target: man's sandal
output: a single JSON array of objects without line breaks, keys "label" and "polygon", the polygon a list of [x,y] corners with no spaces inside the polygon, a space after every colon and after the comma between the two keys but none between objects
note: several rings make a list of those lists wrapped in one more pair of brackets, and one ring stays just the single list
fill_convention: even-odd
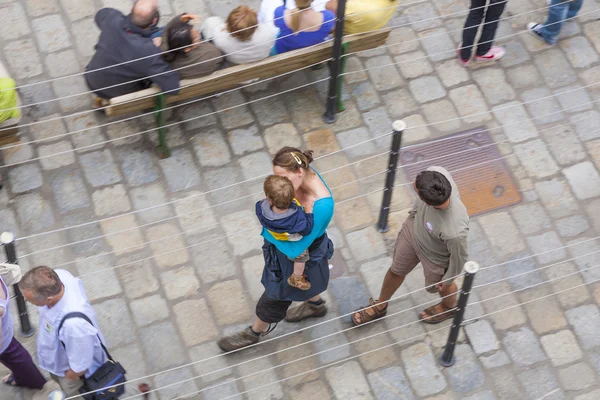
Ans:
[{"label": "man's sandal", "polygon": [[[368,322],[384,317],[387,313],[387,309],[388,305],[386,304],[384,309],[382,310],[377,307],[377,303],[370,297],[369,301],[371,308],[375,315],[371,315],[367,313],[368,306],[367,306],[355,311],[355,312],[352,316],[352,321],[353,325],[357,326],[362,325]],[[358,313],[360,317],[360,322],[356,321],[355,316],[356,313]]]},{"label": "man's sandal", "polygon": [[438,307],[444,307],[439,303],[435,305],[427,308],[421,312],[428,315],[427,317],[423,317],[420,313],[419,318],[421,322],[429,324],[438,324],[448,319],[453,318],[457,311],[456,309],[449,310],[445,310],[441,312],[438,312]]}]

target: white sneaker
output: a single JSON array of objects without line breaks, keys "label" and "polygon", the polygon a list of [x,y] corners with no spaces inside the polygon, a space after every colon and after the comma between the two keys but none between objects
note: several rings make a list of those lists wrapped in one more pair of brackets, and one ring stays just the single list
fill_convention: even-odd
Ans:
[{"label": "white sneaker", "polygon": [[540,31],[543,26],[543,25],[533,22],[531,22],[527,24],[527,29],[530,34],[539,40],[543,41],[545,44],[546,42]]}]

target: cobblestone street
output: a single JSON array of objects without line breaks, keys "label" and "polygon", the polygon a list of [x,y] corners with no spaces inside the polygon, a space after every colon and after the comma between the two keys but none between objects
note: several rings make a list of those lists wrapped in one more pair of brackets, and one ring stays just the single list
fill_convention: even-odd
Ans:
[{"label": "cobblestone street", "polygon": [[[149,399],[171,400],[186,395],[191,399],[335,399],[600,400],[600,267],[600,212],[600,11],[600,0],[586,0],[578,17],[565,23],[559,43],[547,47],[525,31],[528,21],[545,21],[547,0],[509,0],[496,39],[508,52],[500,62],[460,68],[455,55],[469,2],[456,0],[400,1],[388,45],[349,56],[344,89],[345,110],[331,126],[322,122],[328,82],[306,84],[328,77],[328,69],[308,69],[169,110],[168,142],[173,156],[160,160],[154,152],[158,139],[154,128],[152,114],[122,122],[91,109],[91,94],[54,99],[89,91],[81,75],[53,80],[82,72],[93,54],[98,32],[93,16],[104,5],[129,13],[131,0],[0,0],[0,58],[17,82],[25,108],[21,142],[26,144],[2,149],[4,187],[0,192],[0,230],[16,232],[21,267],[44,265],[65,269],[82,278],[114,357],[126,367],[129,380],[154,375],[129,385],[127,395],[137,395],[137,384],[143,382],[158,390]],[[378,296],[397,234],[415,197],[409,185],[394,188],[389,232],[381,235],[375,227],[385,175],[370,176],[386,170],[391,136],[373,139],[390,132],[393,120],[407,122],[402,146],[422,143],[484,125],[523,196],[521,203],[471,218],[468,257],[482,266],[473,289],[453,368],[443,368],[437,363],[450,327],[417,323],[419,312],[439,298],[424,291],[420,265],[395,295],[411,294],[392,301],[387,319],[353,330],[349,317],[339,318]],[[315,150],[315,166],[333,190],[337,208],[328,232],[335,245],[334,274],[325,297],[330,311],[324,319],[282,324],[259,346],[223,357],[215,343],[219,337],[249,325],[263,288],[260,281],[264,263],[254,202],[262,197],[262,176],[270,172],[272,154],[285,145]],[[180,12],[225,16],[240,0],[160,0],[161,25]],[[0,400],[22,399],[19,390],[2,387]],[[409,183],[408,173],[399,168],[396,184]],[[35,337],[22,341],[35,354]],[[29,304],[32,320],[37,325],[37,311]],[[258,9],[258,0],[245,2]],[[278,96],[270,95],[307,85]]]}]

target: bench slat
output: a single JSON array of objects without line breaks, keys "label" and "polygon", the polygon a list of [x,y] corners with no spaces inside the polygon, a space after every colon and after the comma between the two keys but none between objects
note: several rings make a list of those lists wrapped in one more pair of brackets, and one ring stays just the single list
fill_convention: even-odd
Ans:
[{"label": "bench slat", "polygon": [[[331,57],[332,41],[310,48],[301,49],[270,57],[252,64],[237,65],[232,67],[217,71],[211,75],[196,79],[182,80],[180,92],[176,95],[166,97],[167,104],[199,97],[200,96],[231,89],[252,79],[265,79],[327,60]],[[108,116],[117,116],[153,108],[155,103],[155,96],[161,91],[157,86],[144,90],[110,99],[110,105],[104,110]],[[344,42],[349,43],[348,52],[356,52],[371,49],[384,44],[389,36],[390,30],[386,29],[376,32],[372,32],[345,38]]]}]

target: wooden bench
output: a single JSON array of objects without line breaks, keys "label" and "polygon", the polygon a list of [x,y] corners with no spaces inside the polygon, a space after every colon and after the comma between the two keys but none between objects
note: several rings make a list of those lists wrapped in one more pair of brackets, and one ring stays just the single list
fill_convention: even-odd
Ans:
[{"label": "wooden bench", "polygon": [[[323,62],[331,58],[333,41],[329,41],[320,45],[309,48],[301,49],[270,57],[255,63],[238,65],[217,71],[210,75],[199,78],[182,80],[180,90],[177,95],[166,95],[160,94],[160,89],[155,86],[147,89],[113,98],[102,102],[106,114],[110,116],[118,116],[134,112],[155,108],[155,117],[159,130],[159,143],[162,157],[168,157],[170,153],[166,145],[164,113],[162,111],[166,105],[234,88],[250,80],[265,79]],[[385,43],[390,33],[390,29],[356,35],[344,38],[343,53],[352,53],[375,48]],[[338,95],[338,111],[343,111],[342,97]],[[346,57],[343,57],[341,73],[343,73]],[[338,85],[338,92],[341,92],[341,76]]]}]

